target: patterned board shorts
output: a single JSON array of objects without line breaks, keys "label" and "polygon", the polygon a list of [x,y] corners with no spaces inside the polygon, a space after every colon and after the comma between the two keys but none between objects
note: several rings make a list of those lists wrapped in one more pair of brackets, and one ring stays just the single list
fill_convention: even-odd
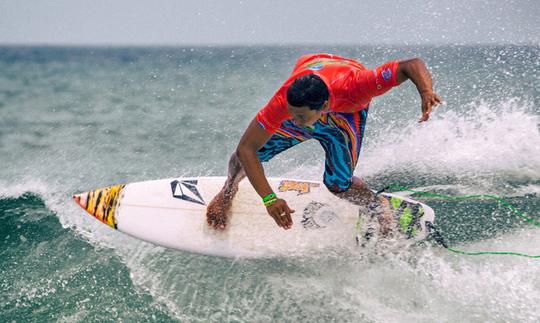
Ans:
[{"label": "patterned board shorts", "polygon": [[311,127],[301,127],[297,125],[291,120],[286,120],[265,145],[257,152],[259,159],[263,162],[268,161],[278,154],[300,143],[313,138],[319,141],[326,154],[325,169],[323,180],[328,189],[334,192],[342,192],[349,189],[360,152],[364,133],[368,110],[364,109],[353,113],[345,113],[333,112],[325,114]]}]

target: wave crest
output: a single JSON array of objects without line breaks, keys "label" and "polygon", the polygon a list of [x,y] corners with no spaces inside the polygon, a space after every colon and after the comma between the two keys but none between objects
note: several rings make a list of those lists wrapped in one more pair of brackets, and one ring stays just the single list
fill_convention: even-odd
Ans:
[{"label": "wave crest", "polygon": [[458,177],[497,176],[504,174],[535,180],[540,179],[540,116],[531,112],[533,106],[516,99],[509,99],[495,104],[482,101],[468,104],[465,112],[448,111],[434,114],[429,122],[418,124],[412,124],[401,130],[391,132],[379,137],[367,147],[357,170],[364,176],[373,176],[389,171],[399,171],[404,169],[417,173],[431,173],[449,175]]}]

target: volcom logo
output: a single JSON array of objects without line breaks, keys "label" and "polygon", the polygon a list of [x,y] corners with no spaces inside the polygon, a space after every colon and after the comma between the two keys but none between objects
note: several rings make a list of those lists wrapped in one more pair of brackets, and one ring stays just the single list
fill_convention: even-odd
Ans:
[{"label": "volcom logo", "polygon": [[195,203],[205,205],[204,201],[197,189],[197,180],[183,180],[181,181],[175,180],[170,183],[171,185],[172,193],[173,197],[183,200]]}]

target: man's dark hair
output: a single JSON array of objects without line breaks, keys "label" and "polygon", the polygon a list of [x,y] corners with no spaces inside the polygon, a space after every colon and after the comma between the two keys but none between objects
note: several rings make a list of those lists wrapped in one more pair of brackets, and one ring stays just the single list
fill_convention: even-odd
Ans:
[{"label": "man's dark hair", "polygon": [[296,78],[287,90],[287,100],[289,104],[295,107],[302,107],[306,106],[312,110],[321,110],[326,100],[328,100],[329,94],[328,88],[324,82],[318,75],[313,74],[309,74]]}]

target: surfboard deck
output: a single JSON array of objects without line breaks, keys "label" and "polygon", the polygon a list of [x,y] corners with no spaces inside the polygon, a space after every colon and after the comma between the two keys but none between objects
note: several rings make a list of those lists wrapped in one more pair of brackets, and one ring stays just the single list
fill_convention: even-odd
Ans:
[{"label": "surfboard deck", "polygon": [[[364,209],[333,195],[321,182],[279,178],[269,178],[270,185],[280,198],[285,199],[290,207],[296,211],[292,214],[293,226],[288,230],[281,229],[268,214],[260,198],[247,179],[242,181],[233,202],[226,230],[217,231],[209,227],[206,220],[206,206],[221,189],[226,177],[187,177],[175,178],[116,185],[74,195],[74,200],[91,215],[111,227],[134,237],[162,246],[190,252],[226,257],[264,257],[296,255],[350,247],[357,242],[357,237],[362,237],[370,220]],[[428,233],[426,222],[434,222],[434,212],[429,206],[394,194],[382,193],[389,201],[395,213],[397,228],[405,240],[418,241],[425,239]]]}]

